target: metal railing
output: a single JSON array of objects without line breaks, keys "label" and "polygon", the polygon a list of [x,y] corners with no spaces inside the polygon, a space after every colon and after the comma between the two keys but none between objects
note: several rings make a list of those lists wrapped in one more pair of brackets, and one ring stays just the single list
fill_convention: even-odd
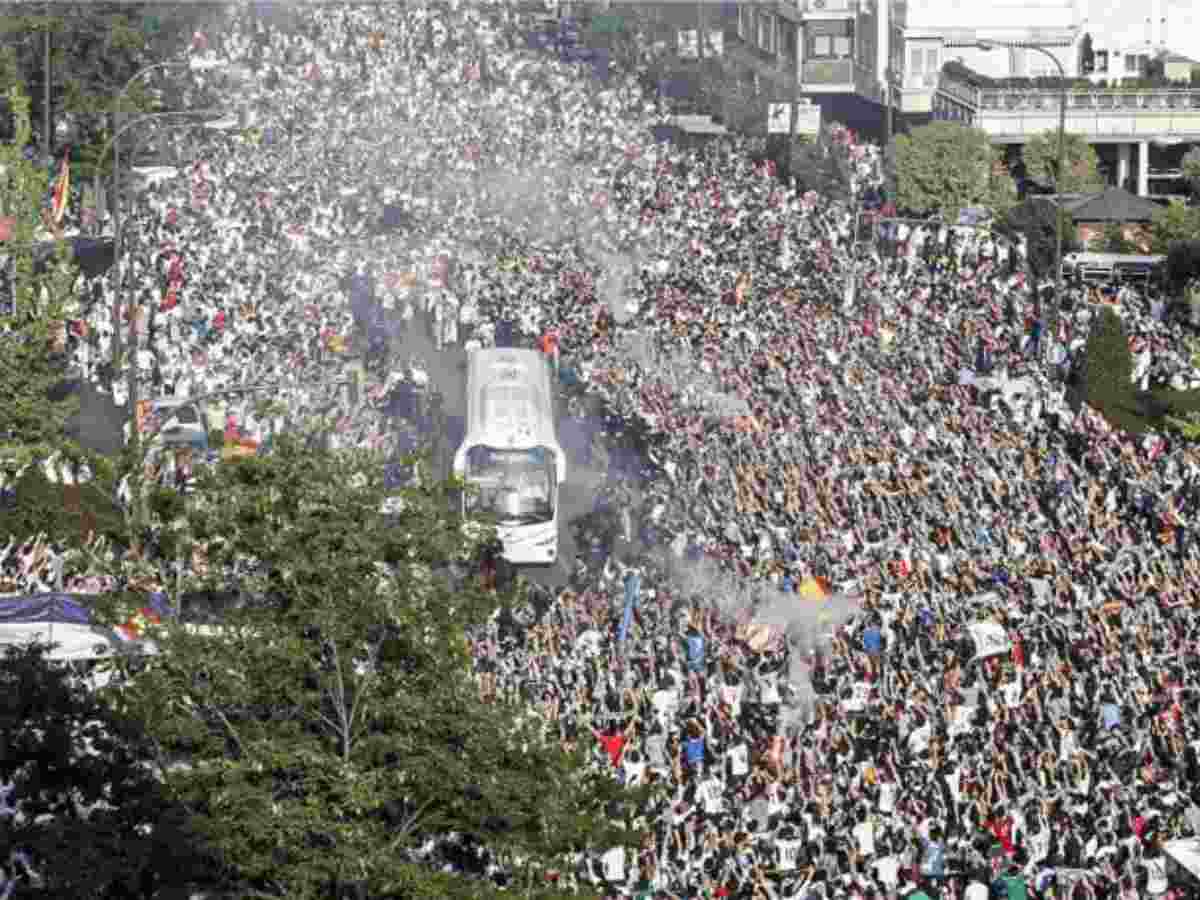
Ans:
[{"label": "metal railing", "polygon": [[940,74],[935,84],[936,90],[954,100],[968,107],[974,112],[980,108],[981,98],[981,90],[973,85]]},{"label": "metal railing", "polygon": [[[1200,110],[1200,90],[1190,89],[1165,88],[1158,89],[1120,90],[1102,89],[1082,91],[1075,89],[1068,90],[1068,106],[1070,110],[1092,111],[1137,111]],[[1004,111],[1056,109],[1060,92],[1057,88],[991,89],[980,90],[980,109],[992,111]]]}]

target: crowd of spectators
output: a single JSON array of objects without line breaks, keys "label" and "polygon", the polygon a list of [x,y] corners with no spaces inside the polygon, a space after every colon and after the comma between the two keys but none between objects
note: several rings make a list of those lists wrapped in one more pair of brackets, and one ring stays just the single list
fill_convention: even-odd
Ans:
[{"label": "crowd of spectators", "polygon": [[[980,230],[936,223],[877,234],[861,226],[860,198],[880,185],[878,151],[837,125],[827,135],[848,176],[845,197],[789,190],[751,140],[733,137],[689,152],[652,139],[665,110],[639,89],[635,72],[593,73],[526,47],[516,7],[500,4],[306,6],[273,25],[242,5],[220,33],[195,35],[196,95],[219,90],[248,117],[246,129],[205,133],[193,162],[136,196],[125,220],[126,297],[137,331],[142,396],[203,394],[251,382],[276,382],[295,409],[317,404],[315,385],[343,376],[381,330],[391,340],[428,318],[436,348],[555,337],[565,375],[645,433],[654,478],[640,485],[643,554],[612,559],[533,617],[502,615],[474,644],[484,695],[528,700],[564,746],[590,745],[595,763],[629,784],[662,785],[651,805],[617,813],[650,832],[640,854],[596,847],[559,876],[624,895],[872,898],[922,891],[975,900],[997,885],[1010,896],[1153,897],[1167,890],[1166,840],[1199,833],[1195,608],[1200,599],[1200,565],[1193,533],[1200,496],[1198,453],[1162,435],[1132,439],[1070,397],[1067,381],[1099,300],[1074,288],[1057,334],[1044,332],[1045,288],[1026,271],[1022,249]],[[775,596],[841,611],[820,628],[755,628],[756,606],[729,609],[722,587],[682,591],[672,574],[704,561]],[[1152,297],[1118,297],[1143,381],[1186,387],[1198,378]],[[92,303],[70,329],[81,367],[103,383],[130,363],[113,359],[110,285],[95,282]],[[366,402],[337,417],[347,444],[387,447],[389,422]],[[386,377],[369,371],[363,395],[378,398]],[[826,600],[801,597],[815,583]]]}]

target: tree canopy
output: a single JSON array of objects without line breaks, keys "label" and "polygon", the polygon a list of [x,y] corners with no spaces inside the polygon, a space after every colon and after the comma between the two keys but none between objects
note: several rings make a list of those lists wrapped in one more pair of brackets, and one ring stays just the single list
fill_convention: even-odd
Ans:
[{"label": "tree canopy", "polygon": [[1054,277],[1057,250],[1056,223],[1062,238],[1062,251],[1064,255],[1080,249],[1073,221],[1069,213],[1059,208],[1049,198],[1033,197],[1012,208],[1003,220],[999,230],[1009,235],[1023,234],[1026,238],[1027,260],[1030,269],[1037,278]]},{"label": "tree canopy", "polygon": [[48,455],[66,444],[64,432],[67,420],[78,410],[77,400],[70,395],[52,400],[52,388],[64,379],[66,371],[67,320],[73,308],[77,270],[71,261],[69,244],[58,236],[55,256],[46,267],[35,265],[35,248],[53,225],[45,206],[49,186],[44,168],[27,159],[22,151],[30,136],[29,101],[17,86],[9,90],[8,101],[13,114],[15,140],[0,147],[0,244],[5,251],[3,295],[0,299],[0,397],[0,446],[29,458]]},{"label": "tree canopy", "polygon": [[1123,405],[1131,405],[1134,392],[1131,381],[1133,366],[1132,356],[1121,319],[1110,307],[1105,306],[1101,311],[1099,319],[1089,334],[1085,350],[1084,375],[1084,399],[1092,406],[1101,411],[1117,410]]},{"label": "tree canopy", "polygon": [[983,206],[1002,216],[1016,201],[1016,190],[1003,164],[999,150],[992,145],[986,132],[951,122],[933,122],[896,138],[897,205],[901,208],[924,213],[939,213],[948,220],[956,221],[962,208]]},{"label": "tree canopy", "polygon": [[[59,2],[42,4],[0,3],[0,90],[20,85],[31,96],[34,122],[40,131],[44,117],[45,35],[50,34],[51,57],[49,74],[52,123],[65,112],[75,118],[83,132],[69,136],[74,144],[86,144],[102,126],[97,117],[112,110],[116,95],[141,67],[171,57],[177,48],[191,39],[194,30],[222,14],[222,5],[208,2],[184,3]],[[151,82],[135,83],[127,94],[128,108],[149,111],[157,102]]]},{"label": "tree canopy", "polygon": [[1193,147],[1183,156],[1181,164],[1182,172],[1188,183],[1189,189],[1194,197],[1200,198],[1200,147]]},{"label": "tree canopy", "polygon": [[[149,897],[166,888],[202,884],[212,877],[211,859],[188,825],[184,812],[162,788],[157,758],[138,721],[116,713],[62,665],[48,660],[43,646],[35,645],[0,655],[0,783],[9,786],[3,801],[14,814],[0,816],[0,846],[7,850],[0,862],[9,863],[8,849],[21,852],[27,871],[19,872],[17,896],[93,898]],[[30,887],[33,873],[41,883],[36,891]]]},{"label": "tree canopy", "polygon": [[1058,179],[1054,178],[1058,157],[1058,136],[1056,128],[1033,136],[1023,147],[1022,156],[1029,178],[1048,185],[1054,183],[1059,193],[1082,193],[1103,190],[1106,184],[1099,172],[1099,161],[1094,148],[1082,135],[1066,131],[1063,136],[1064,171]]},{"label": "tree canopy", "polygon": [[[378,513],[384,496],[381,461],[364,452],[309,452],[285,436],[269,456],[223,464],[202,476],[195,502],[170,512],[180,526],[173,553],[196,560],[211,584],[236,576],[245,602],[208,633],[171,623],[153,630],[162,652],[144,675],[133,678],[113,700],[146,723],[162,755],[189,761],[169,774],[167,784],[194,818],[195,827],[243,885],[262,895],[298,898],[326,896],[333,885],[364,884],[370,896],[446,897],[447,885],[406,856],[431,835],[459,832],[521,864],[539,886],[543,870],[571,848],[633,842],[635,831],[612,831],[599,811],[623,794],[611,779],[586,776],[580,758],[543,736],[539,719],[521,705],[485,704],[470,676],[464,629],[485,618],[497,601],[444,566],[474,552],[449,504],[448,486],[406,487],[402,511],[386,520]],[[131,610],[114,605],[105,614],[122,621]]]},{"label": "tree canopy", "polygon": [[1150,244],[1152,253],[1167,254],[1175,243],[1200,240],[1200,208],[1189,206],[1179,201],[1173,201],[1157,210],[1153,216],[1150,229]]}]

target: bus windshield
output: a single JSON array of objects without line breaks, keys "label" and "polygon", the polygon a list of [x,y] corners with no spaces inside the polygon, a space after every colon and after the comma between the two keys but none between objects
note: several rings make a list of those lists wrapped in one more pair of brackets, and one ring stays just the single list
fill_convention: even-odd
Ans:
[{"label": "bus windshield", "polygon": [[527,449],[500,449],[478,445],[468,449],[466,456],[466,481],[471,489],[466,492],[465,509],[467,513],[493,516],[497,525],[527,525],[553,521],[556,488],[555,455],[550,448],[539,446]]}]

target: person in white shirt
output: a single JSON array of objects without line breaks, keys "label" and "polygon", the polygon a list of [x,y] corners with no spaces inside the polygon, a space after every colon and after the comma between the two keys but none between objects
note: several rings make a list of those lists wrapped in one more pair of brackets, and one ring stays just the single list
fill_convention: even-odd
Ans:
[{"label": "person in white shirt", "polygon": [[728,766],[728,774],[731,781],[735,784],[739,784],[750,772],[750,764],[749,745],[743,740],[739,739],[725,751],[725,755]]},{"label": "person in white shirt", "polygon": [[698,798],[706,816],[718,816],[724,809],[724,783],[716,774],[715,768],[699,785],[697,791]]}]

